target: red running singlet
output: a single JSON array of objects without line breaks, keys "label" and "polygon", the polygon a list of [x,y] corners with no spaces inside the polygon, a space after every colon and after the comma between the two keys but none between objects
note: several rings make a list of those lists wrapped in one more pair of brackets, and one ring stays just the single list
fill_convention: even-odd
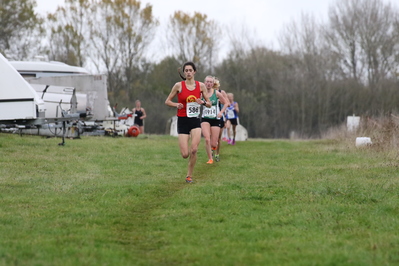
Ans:
[{"label": "red running singlet", "polygon": [[186,113],[187,106],[187,102],[195,102],[197,98],[201,98],[201,92],[200,85],[198,81],[195,81],[195,89],[193,90],[189,90],[187,89],[185,81],[181,81],[181,88],[182,88],[180,93],[178,93],[178,103],[182,103],[183,104],[183,108],[177,110],[177,116],[180,117],[187,117],[187,111]]}]

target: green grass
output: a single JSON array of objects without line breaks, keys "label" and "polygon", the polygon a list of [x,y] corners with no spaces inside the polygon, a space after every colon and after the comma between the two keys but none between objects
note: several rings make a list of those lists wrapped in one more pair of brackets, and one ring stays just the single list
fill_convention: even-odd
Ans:
[{"label": "green grass", "polygon": [[0,134],[0,265],[399,265],[399,174],[397,161],[367,149],[354,149],[333,141],[256,141],[238,142],[236,146],[222,145],[221,162],[208,166],[202,141],[192,185],[184,182],[188,161],[181,159],[176,137],[144,135],[134,138],[86,137],[76,140],[66,140],[66,146],[58,146],[60,139]]}]

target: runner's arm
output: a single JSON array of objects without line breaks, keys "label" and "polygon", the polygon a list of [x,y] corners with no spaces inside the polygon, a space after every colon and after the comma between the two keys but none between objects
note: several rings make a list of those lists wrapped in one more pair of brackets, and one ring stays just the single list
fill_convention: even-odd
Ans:
[{"label": "runner's arm", "polygon": [[239,106],[237,102],[236,102],[234,106],[235,109],[238,114],[239,112]]},{"label": "runner's arm", "polygon": [[227,108],[229,104],[229,101],[226,94],[226,98],[221,92],[217,91],[216,94],[220,101],[223,105],[223,107],[220,112],[223,114]]},{"label": "runner's arm", "polygon": [[223,90],[221,90],[221,93],[225,98],[227,102],[226,103],[226,105],[228,105],[229,107],[230,103],[230,102],[228,98],[227,93]]},{"label": "runner's arm", "polygon": [[178,109],[179,109],[183,108],[183,104],[179,103],[176,103],[171,100],[177,95],[177,94],[181,89],[181,84],[182,83],[178,82],[172,88],[170,93],[165,101],[165,103],[167,106],[174,107]]},{"label": "runner's arm", "polygon": [[212,107],[212,104],[208,96],[207,95],[207,90],[205,84],[201,82],[200,85],[202,96],[205,100],[205,106],[209,108]]}]

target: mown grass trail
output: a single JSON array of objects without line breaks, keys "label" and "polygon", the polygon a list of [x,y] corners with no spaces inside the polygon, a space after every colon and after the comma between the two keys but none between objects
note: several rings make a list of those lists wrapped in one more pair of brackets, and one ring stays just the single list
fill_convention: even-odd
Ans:
[{"label": "mown grass trail", "polygon": [[235,146],[222,145],[221,162],[208,166],[202,142],[194,176],[195,184],[184,183],[187,161],[180,157],[176,138],[168,136],[140,136],[136,138],[120,138],[90,137],[67,141],[64,147],[57,146],[58,139],[0,134],[0,265],[390,265],[399,263],[399,250],[398,163],[366,149],[354,149],[333,141],[315,141],[253,140],[239,143]]}]

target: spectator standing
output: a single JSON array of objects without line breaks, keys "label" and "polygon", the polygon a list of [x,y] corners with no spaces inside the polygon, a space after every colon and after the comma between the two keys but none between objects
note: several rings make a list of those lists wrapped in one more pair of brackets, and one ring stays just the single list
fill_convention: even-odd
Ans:
[{"label": "spectator standing", "polygon": [[147,117],[145,109],[141,107],[141,102],[140,100],[136,100],[135,103],[135,108],[132,109],[132,110],[134,117],[134,124],[138,125],[140,130],[140,134],[144,134],[144,119]]}]

